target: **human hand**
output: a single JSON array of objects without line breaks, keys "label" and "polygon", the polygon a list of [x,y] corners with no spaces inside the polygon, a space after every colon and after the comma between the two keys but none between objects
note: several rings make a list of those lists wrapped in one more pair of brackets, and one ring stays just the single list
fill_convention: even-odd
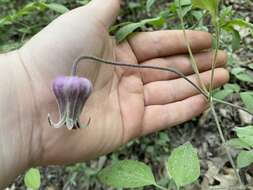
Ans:
[{"label": "human hand", "polygon": [[[108,60],[114,60],[126,63],[150,65],[164,67],[174,67],[186,75],[197,84],[196,77],[193,73],[188,56],[186,44],[184,40],[182,31],[161,31],[140,33],[117,45],[114,38],[108,35],[108,29],[115,19],[120,6],[120,0],[110,0],[105,4],[98,0],[94,0],[86,6],[71,11],[57,19],[39,33],[17,52],[31,80],[29,89],[33,92],[26,98],[28,108],[25,114],[30,122],[28,126],[22,129],[24,134],[29,134],[30,165],[66,164],[88,160],[113,151],[130,140],[135,138],[185,122],[200,114],[208,107],[208,103],[203,96],[198,94],[198,92],[183,79],[171,73],[151,70],[138,70],[130,68],[123,68],[97,64],[85,61],[79,65],[78,75],[89,79],[93,82],[94,90],[86,103],[80,121],[85,124],[90,117],[91,122],[88,128],[69,131],[65,128],[55,129],[50,127],[46,118],[49,112],[56,121],[58,115],[58,111],[55,98],[51,90],[51,84],[54,78],[60,75],[69,75],[74,59],[82,55],[91,55]],[[205,32],[187,31],[187,36],[194,53],[204,83],[208,86],[210,78],[210,72],[213,53],[207,50],[211,48],[211,35]],[[230,77],[225,69],[217,68],[215,72],[214,86],[218,87],[226,83]],[[219,51],[217,67],[225,66],[227,60],[225,52]],[[4,140],[8,142],[8,137],[3,135]],[[12,127],[19,127],[18,123]]]},{"label": "human hand", "polygon": [[[34,93],[38,103],[40,117],[34,121],[42,121],[32,127],[38,129],[41,136],[38,147],[42,149],[35,164],[61,164],[87,160],[111,152],[121,145],[134,138],[184,122],[202,113],[207,107],[207,103],[202,95],[198,95],[196,91],[181,78],[177,78],[174,74],[148,70],[142,71],[95,64],[79,64],[79,75],[84,76],[93,81],[94,89],[86,104],[81,118],[84,124],[91,117],[90,127],[84,129],[70,131],[65,128],[57,129],[49,127],[46,117],[48,112],[58,114],[55,98],[50,90],[52,81],[56,76],[69,74],[74,59],[81,55],[93,55],[108,60],[114,60],[134,64],[146,64],[164,67],[174,67],[187,75],[193,75],[188,57],[182,31],[161,31],[138,34],[117,46],[115,40],[107,32],[109,27],[113,22],[118,11],[120,2],[116,0],[112,0],[107,5],[103,4],[99,0],[95,0],[87,6],[76,9],[64,15],[56,20],[36,36],[20,50],[23,61],[32,73],[38,73],[31,76],[34,80],[34,85],[36,89]],[[207,86],[210,76],[212,53],[208,52],[200,52],[211,47],[211,37],[208,33],[188,31],[188,37],[192,48],[196,53],[196,57],[202,77]],[[215,87],[219,86],[228,81],[228,73],[223,69],[216,69]],[[219,55],[218,66],[226,64],[226,56],[222,51]],[[70,150],[72,154],[65,154]],[[191,79],[194,80],[194,74]]]}]

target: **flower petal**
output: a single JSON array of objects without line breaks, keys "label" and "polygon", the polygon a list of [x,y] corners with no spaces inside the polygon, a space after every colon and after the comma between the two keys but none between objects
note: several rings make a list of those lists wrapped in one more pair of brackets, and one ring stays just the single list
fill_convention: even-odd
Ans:
[{"label": "flower petal", "polygon": [[59,128],[65,125],[65,120],[66,116],[65,115],[61,118],[59,122],[57,123],[52,122],[50,114],[48,114],[48,119],[50,126],[54,127],[55,128]]},{"label": "flower petal", "polygon": [[71,130],[75,127],[75,123],[73,119],[69,118],[67,118],[66,121],[66,125],[69,130]]}]

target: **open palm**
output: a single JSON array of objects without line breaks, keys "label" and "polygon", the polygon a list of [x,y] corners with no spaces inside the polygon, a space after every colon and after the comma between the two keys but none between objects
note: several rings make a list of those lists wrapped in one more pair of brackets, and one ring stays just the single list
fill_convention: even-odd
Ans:
[{"label": "open palm", "polygon": [[[134,138],[176,125],[186,121],[202,113],[208,107],[204,97],[185,81],[172,73],[159,71],[116,67],[98,64],[86,60],[81,62],[78,71],[78,75],[90,79],[94,87],[93,92],[86,103],[80,120],[84,123],[91,117],[91,122],[88,128],[70,131],[65,128],[55,129],[50,127],[47,120],[47,114],[51,113],[56,121],[58,114],[56,102],[51,90],[51,83],[54,78],[60,75],[69,75],[74,59],[82,55],[93,55],[108,60],[113,60],[133,64],[139,64],[166,67],[174,67],[196,82],[187,53],[182,31],[159,31],[136,34],[127,41],[117,45],[113,37],[108,34],[108,28],[113,22],[117,14],[120,4],[120,0],[110,0],[106,3],[102,3],[102,0],[95,0],[86,6],[74,10],[58,18],[38,34],[19,50],[20,56],[32,80],[34,102],[33,106],[36,111],[36,115],[31,120],[35,121],[32,127],[33,139],[32,149],[34,154],[32,159],[34,165],[60,164],[71,163],[91,159],[110,152]],[[208,85],[213,52],[206,51],[211,47],[211,37],[208,33],[187,31],[187,35],[199,66],[204,83]],[[229,77],[227,71],[217,67],[215,75],[215,87],[220,86],[227,82]],[[225,52],[220,52],[218,58],[218,67],[222,67],[226,62],[226,56]]]}]

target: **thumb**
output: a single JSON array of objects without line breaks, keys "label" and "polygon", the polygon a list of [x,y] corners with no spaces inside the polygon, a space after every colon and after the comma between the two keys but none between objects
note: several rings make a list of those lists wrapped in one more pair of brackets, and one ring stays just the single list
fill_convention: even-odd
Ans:
[{"label": "thumb", "polygon": [[113,24],[116,19],[116,18],[118,14],[119,13],[121,0],[92,0],[90,4],[89,5],[91,9],[93,9],[95,16],[96,14],[97,19],[101,20],[104,25],[108,28]]}]

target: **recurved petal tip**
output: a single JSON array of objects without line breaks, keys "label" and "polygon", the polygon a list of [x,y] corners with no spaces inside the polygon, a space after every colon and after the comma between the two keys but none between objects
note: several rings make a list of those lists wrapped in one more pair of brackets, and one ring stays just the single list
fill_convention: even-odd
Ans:
[{"label": "recurved petal tip", "polygon": [[51,118],[50,114],[48,114],[48,121],[51,127],[58,128],[59,128],[65,125],[65,118],[64,117],[62,118],[61,119],[58,123],[54,123]]}]

